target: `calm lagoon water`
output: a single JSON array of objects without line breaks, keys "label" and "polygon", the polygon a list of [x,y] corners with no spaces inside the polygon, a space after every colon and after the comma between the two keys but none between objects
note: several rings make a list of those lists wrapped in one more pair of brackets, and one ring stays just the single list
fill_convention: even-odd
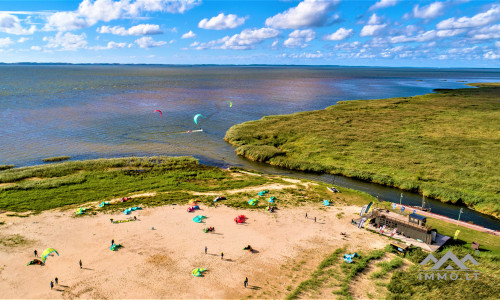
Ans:
[{"label": "calm lagoon water", "polygon": [[[191,155],[211,164],[252,166],[256,165],[236,156],[233,148],[222,140],[226,132],[232,125],[274,114],[286,114],[300,111],[322,109],[343,100],[372,99],[425,94],[436,88],[460,88],[469,82],[500,82],[500,69],[449,69],[326,67],[216,66],[74,65],[0,65],[0,164],[14,164],[18,166],[40,164],[43,158],[64,155],[77,159],[139,155]],[[194,124],[193,116],[199,113],[207,118],[199,118],[199,125]],[[203,127],[204,132],[186,133]],[[163,112],[163,118],[154,112],[157,108]]]}]

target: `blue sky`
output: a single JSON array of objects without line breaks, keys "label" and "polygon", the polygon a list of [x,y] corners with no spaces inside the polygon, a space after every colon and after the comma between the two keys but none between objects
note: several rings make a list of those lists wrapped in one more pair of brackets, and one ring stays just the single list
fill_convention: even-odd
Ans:
[{"label": "blue sky", "polygon": [[178,0],[128,0],[6,1],[0,0],[0,62],[135,63],[184,64],[300,64],[323,65],[444,67],[500,67],[500,1],[469,1],[465,0],[425,1],[382,0],[378,1],[304,0],[300,1]]}]

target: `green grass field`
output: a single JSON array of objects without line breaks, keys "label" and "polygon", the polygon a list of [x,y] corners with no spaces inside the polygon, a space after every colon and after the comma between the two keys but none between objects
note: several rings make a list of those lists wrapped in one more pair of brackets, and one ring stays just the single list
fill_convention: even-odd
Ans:
[{"label": "green grass field", "polygon": [[449,90],[437,90],[437,93],[420,96],[375,100],[346,101],[319,111],[304,112],[288,115],[270,116],[230,127],[224,139],[236,147],[236,152],[250,159],[293,169],[317,172],[329,172],[418,192],[445,202],[463,203],[481,212],[500,217],[500,175],[498,171],[500,161],[500,84],[476,84],[481,88]]}]

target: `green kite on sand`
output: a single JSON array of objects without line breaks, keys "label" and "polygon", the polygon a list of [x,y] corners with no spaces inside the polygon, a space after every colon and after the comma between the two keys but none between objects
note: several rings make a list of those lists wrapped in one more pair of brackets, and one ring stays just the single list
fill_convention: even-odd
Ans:
[{"label": "green kite on sand", "polygon": [[202,276],[202,273],[207,270],[203,268],[197,268],[193,270],[192,273],[193,276],[198,277]]}]

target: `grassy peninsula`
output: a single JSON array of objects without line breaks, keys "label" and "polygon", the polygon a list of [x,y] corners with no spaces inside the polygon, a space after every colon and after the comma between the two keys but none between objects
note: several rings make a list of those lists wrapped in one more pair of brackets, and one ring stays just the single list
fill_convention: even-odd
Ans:
[{"label": "grassy peninsula", "polygon": [[250,159],[292,169],[338,174],[418,192],[445,202],[464,203],[474,209],[500,218],[499,186],[500,146],[500,83],[483,84],[474,84],[475,89],[436,90],[436,93],[420,96],[373,100],[344,101],[323,110],[297,113],[290,115],[270,116],[230,127],[224,139],[238,148],[235,152]]}]

